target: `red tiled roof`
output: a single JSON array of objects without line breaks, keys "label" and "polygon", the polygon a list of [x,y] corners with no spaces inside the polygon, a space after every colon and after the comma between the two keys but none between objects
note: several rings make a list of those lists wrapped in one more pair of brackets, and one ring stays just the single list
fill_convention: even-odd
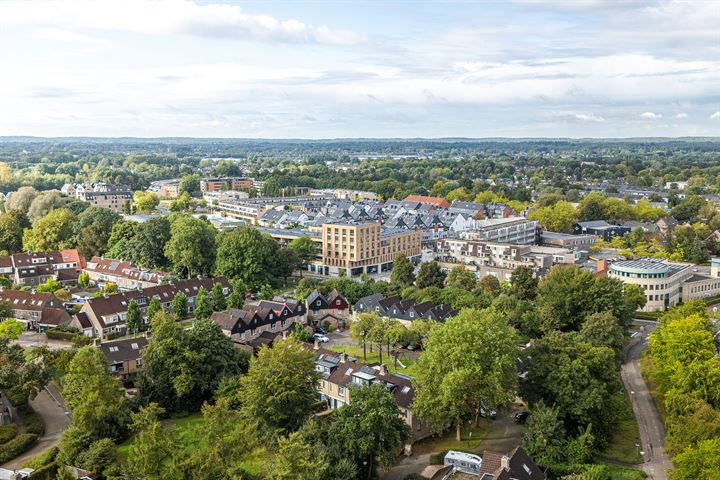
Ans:
[{"label": "red tiled roof", "polygon": [[450,208],[450,203],[443,198],[417,195],[409,195],[403,200],[408,201],[423,203],[445,208]]}]

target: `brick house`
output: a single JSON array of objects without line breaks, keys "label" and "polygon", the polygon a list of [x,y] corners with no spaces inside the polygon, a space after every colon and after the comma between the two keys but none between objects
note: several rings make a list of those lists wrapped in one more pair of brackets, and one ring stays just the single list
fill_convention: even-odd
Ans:
[{"label": "brick house", "polygon": [[414,391],[411,378],[403,375],[389,373],[385,365],[368,366],[345,354],[320,348],[316,345],[315,350],[316,370],[321,376],[318,389],[319,400],[326,402],[329,409],[335,409],[351,403],[351,395],[352,389],[377,384],[382,385],[391,392],[401,412],[402,417],[411,430],[411,437],[409,442],[413,443],[430,435],[432,431],[412,413],[412,403],[414,396]]},{"label": "brick house", "polygon": [[238,343],[250,344],[264,333],[277,334],[294,329],[296,321],[302,324],[306,324],[305,305],[297,300],[277,298],[271,301],[263,300],[253,305],[246,305],[241,309],[230,309],[224,312],[216,312],[212,314],[211,318],[223,331],[226,335],[234,339]]},{"label": "brick house", "polygon": [[8,289],[0,291],[0,303],[7,302],[12,310],[12,317],[24,324],[26,330],[37,329],[43,331],[49,328],[69,324],[71,320],[70,316],[63,307],[61,302],[51,293],[37,293]]},{"label": "brick house", "polygon": [[85,319],[77,316],[83,313],[91,324],[95,334],[103,340],[126,333],[125,321],[127,316],[127,309],[130,301],[135,300],[139,306],[145,321],[145,313],[153,297],[157,298],[164,309],[169,311],[174,297],[179,293],[185,294],[188,301],[188,316],[192,316],[195,306],[195,298],[201,287],[210,293],[215,283],[221,283],[225,297],[230,294],[230,288],[227,279],[223,277],[215,278],[181,280],[177,282],[165,284],[140,290],[130,291],[88,300],[76,316],[75,324],[81,324]]},{"label": "brick house", "polygon": [[88,273],[90,279],[102,289],[107,283],[113,283],[117,285],[118,289],[123,291],[147,288],[160,285],[163,279],[168,274],[147,270],[141,269],[131,262],[109,259],[98,257],[93,257],[87,262],[87,266],[83,270]]},{"label": "brick house", "polygon": [[40,253],[19,253],[0,257],[0,273],[17,285],[36,286],[43,283],[49,278],[56,280],[63,284],[73,283],[77,280],[80,270],[85,266],[85,262],[76,249],[69,249]]},{"label": "brick house", "polygon": [[327,321],[335,328],[346,328],[349,316],[349,304],[346,298],[335,289],[334,289],[326,296],[315,290],[306,298],[306,306],[308,314],[313,316],[313,325],[324,325]]},{"label": "brick house", "polygon": [[112,374],[127,377],[143,370],[143,366],[141,353],[148,343],[148,339],[144,337],[125,339],[101,343],[98,347],[105,357],[108,363],[109,372]]}]

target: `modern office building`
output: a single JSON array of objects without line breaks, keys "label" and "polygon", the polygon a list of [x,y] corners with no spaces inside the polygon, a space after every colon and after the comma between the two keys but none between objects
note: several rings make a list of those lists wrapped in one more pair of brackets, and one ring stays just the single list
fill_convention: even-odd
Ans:
[{"label": "modern office building", "polygon": [[608,276],[612,278],[616,278],[627,284],[639,285],[646,294],[647,302],[642,311],[663,311],[680,303],[683,299],[683,286],[694,276],[694,265],[690,264],[674,263],[658,260],[627,260],[614,262],[609,265]]}]

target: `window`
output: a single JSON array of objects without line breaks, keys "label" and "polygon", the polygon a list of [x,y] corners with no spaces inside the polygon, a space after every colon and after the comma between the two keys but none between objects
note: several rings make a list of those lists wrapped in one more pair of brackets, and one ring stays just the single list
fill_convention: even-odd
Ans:
[{"label": "window", "polygon": [[338,394],[342,396],[345,394],[345,388],[341,386],[338,386]]}]

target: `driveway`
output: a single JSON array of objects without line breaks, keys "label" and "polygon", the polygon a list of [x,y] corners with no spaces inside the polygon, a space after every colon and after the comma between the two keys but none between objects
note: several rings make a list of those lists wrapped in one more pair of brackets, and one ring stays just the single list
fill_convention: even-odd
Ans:
[{"label": "driveway", "polygon": [[8,469],[17,469],[30,459],[39,454],[59,444],[60,436],[70,423],[70,419],[65,407],[64,402],[54,385],[50,384],[38,394],[34,400],[30,401],[31,406],[42,418],[45,424],[45,433],[41,436],[30,450],[1,466]]},{"label": "driveway", "polygon": [[628,350],[626,363],[622,365],[621,374],[626,390],[631,394],[633,410],[638,424],[641,441],[644,462],[641,469],[647,474],[649,479],[656,480],[666,480],[672,464],[664,449],[664,426],[652,397],[642,377],[640,370],[640,354],[648,345],[648,333],[653,329],[654,325],[644,322],[646,330],[640,333],[641,339]]},{"label": "driveway", "polygon": [[333,346],[354,345],[357,343],[350,337],[350,333],[349,329],[345,329],[341,330],[337,330],[329,333],[328,332],[327,337],[331,340],[323,345],[328,347]]},{"label": "driveway", "polygon": [[499,413],[497,419],[492,422],[492,429],[481,443],[478,449],[479,454],[485,451],[490,451],[498,453],[505,453],[510,451],[521,444],[525,426],[514,421],[514,415],[515,411],[510,412],[503,412]]}]

